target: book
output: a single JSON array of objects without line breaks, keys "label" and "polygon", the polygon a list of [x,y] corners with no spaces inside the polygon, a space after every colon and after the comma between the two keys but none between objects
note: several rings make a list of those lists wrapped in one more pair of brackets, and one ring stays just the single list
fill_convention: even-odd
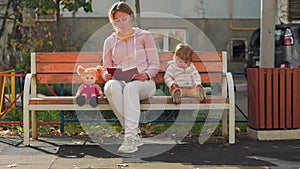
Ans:
[{"label": "book", "polygon": [[108,67],[107,70],[107,72],[113,76],[115,71],[118,67]]},{"label": "book", "polygon": [[110,67],[108,68],[107,69],[108,73],[112,75],[114,79],[119,80],[127,82],[125,83],[132,81],[132,78],[134,74],[138,74],[138,70],[137,67],[133,67],[124,69],[117,67]]}]

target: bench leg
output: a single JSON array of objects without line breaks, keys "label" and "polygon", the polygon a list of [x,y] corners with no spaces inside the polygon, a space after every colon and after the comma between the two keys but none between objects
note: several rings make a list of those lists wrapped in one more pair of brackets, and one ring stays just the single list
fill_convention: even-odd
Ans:
[{"label": "bench leg", "polygon": [[29,143],[30,135],[29,137],[30,133],[29,135],[30,125],[29,115],[29,111],[24,105],[23,112],[23,135],[24,133],[23,138],[23,143],[26,147],[27,146],[31,143]]},{"label": "bench leg", "polygon": [[32,139],[35,140],[38,138],[37,133],[37,112],[36,111],[32,111]]},{"label": "bench leg", "polygon": [[228,135],[228,123],[227,125],[228,117],[228,110],[224,110],[222,114],[222,137],[226,138]]},{"label": "bench leg", "polygon": [[235,108],[234,106],[230,106],[229,113],[229,144],[234,144],[235,142]]}]

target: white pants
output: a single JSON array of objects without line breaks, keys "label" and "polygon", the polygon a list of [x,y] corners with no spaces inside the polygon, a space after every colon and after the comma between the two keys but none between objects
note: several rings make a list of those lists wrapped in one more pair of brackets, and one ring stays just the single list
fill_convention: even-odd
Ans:
[{"label": "white pants", "polygon": [[114,113],[117,117],[121,124],[125,129],[125,136],[132,134],[134,135],[138,133],[139,130],[138,125],[139,127],[140,112],[141,114],[140,107],[140,100],[141,100],[154,96],[156,88],[154,80],[147,80],[143,82],[138,80],[127,83],[121,81],[115,80],[110,80],[106,82],[104,88],[104,92]]}]

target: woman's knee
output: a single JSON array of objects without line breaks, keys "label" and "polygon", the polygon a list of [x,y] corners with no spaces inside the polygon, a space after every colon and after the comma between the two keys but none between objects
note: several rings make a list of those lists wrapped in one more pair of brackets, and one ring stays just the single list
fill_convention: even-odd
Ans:
[{"label": "woman's knee", "polygon": [[149,97],[153,94],[155,93],[155,83],[147,82],[134,81],[132,82],[127,84],[124,89],[124,95],[131,95],[129,96],[139,95],[144,98],[145,97]]},{"label": "woman's knee", "polygon": [[107,96],[112,96],[114,92],[118,92],[116,91],[122,90],[122,88],[121,84],[117,81],[114,80],[110,80],[106,82],[104,86],[104,94]]}]

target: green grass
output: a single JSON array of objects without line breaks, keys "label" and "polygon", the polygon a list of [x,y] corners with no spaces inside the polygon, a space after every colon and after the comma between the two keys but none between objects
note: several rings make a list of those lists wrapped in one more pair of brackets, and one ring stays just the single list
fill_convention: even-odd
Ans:
[{"label": "green grass", "polygon": [[[190,123],[181,122],[177,123],[175,127],[169,128],[175,123],[171,122],[149,122],[147,123],[141,123],[140,126],[142,132],[144,136],[151,136],[159,134],[168,131],[169,134],[178,133],[193,135],[197,136],[204,132],[213,132],[214,135],[221,135],[221,123],[208,123],[205,129],[203,129],[204,123],[194,123],[191,128]],[[123,129],[118,122],[86,122],[81,124],[77,122],[66,122],[64,128],[65,133],[63,134],[69,136],[80,135],[83,133],[103,135],[115,135],[123,132]],[[43,122],[60,122],[60,111],[42,111],[38,113],[38,121]],[[40,125],[37,132],[41,135],[50,135],[52,134],[59,135],[60,125]],[[10,112],[2,119],[0,121],[23,121],[22,112],[20,109],[15,112]],[[1,125],[0,127],[6,127],[15,132],[22,133],[22,125]],[[247,122],[236,123],[236,128],[242,133],[246,133],[247,126]],[[183,112],[180,117],[181,120],[194,119],[195,117],[195,113]],[[114,114],[110,111],[104,111],[100,113],[106,119],[115,119]],[[206,111],[200,111],[197,115],[196,120],[204,120],[207,118],[208,112]],[[171,116],[169,111],[164,115],[169,116],[171,120],[177,120],[179,113],[175,111]],[[88,112],[83,114],[80,118],[83,119],[95,119],[95,116]],[[74,113],[66,112],[64,116],[65,119],[74,119]],[[162,114],[159,118],[163,118],[164,116]],[[241,118],[236,120],[246,120]],[[154,112],[145,112],[150,114]]]}]

